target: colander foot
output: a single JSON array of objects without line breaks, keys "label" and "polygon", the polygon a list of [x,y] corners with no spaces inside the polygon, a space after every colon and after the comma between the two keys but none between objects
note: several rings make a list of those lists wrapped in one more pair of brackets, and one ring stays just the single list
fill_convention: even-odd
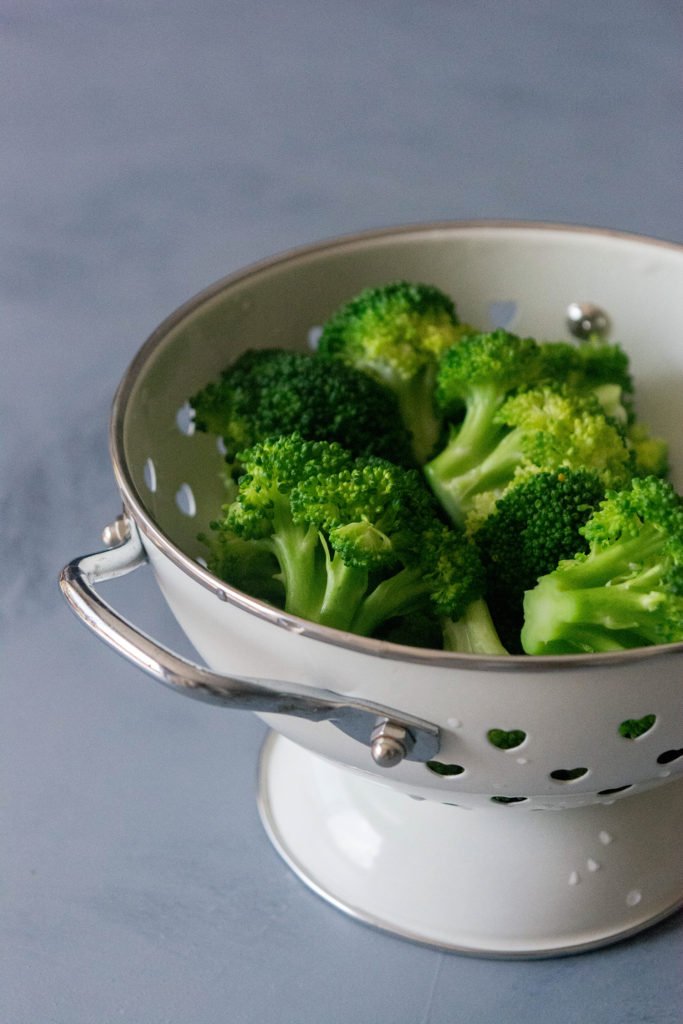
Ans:
[{"label": "colander foot", "polygon": [[339,909],[364,922],[409,939],[458,952],[489,957],[532,958],[576,953],[627,937],[665,917],[683,903],[683,869],[678,832],[683,806],[683,782],[679,780],[603,805],[553,811],[530,811],[511,805],[472,811],[427,800],[417,801],[392,788],[310,752],[273,733],[264,744],[260,767],[259,810],[268,835],[283,859],[308,886]]}]

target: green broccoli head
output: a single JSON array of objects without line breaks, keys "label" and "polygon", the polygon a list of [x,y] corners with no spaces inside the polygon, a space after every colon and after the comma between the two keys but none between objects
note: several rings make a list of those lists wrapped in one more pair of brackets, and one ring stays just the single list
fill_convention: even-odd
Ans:
[{"label": "green broccoli head", "polygon": [[540,578],[536,586],[525,594],[522,639],[523,649],[530,654],[546,654],[608,651],[683,640],[683,501],[669,483],[657,477],[636,477],[626,489],[609,492],[581,531],[588,544],[588,551],[562,561],[553,571]]},{"label": "green broccoli head", "polygon": [[459,325],[454,304],[448,296],[434,286],[400,281],[364,290],[336,311],[324,324],[317,351],[318,358],[338,360],[368,374],[393,392],[398,401],[403,421],[412,434],[415,459],[420,465],[433,451],[441,431],[441,420],[434,407],[433,390],[436,364],[443,353],[459,341],[464,328]]},{"label": "green broccoli head", "polygon": [[624,426],[628,443],[633,455],[633,472],[640,476],[654,475],[666,477],[669,471],[667,442],[661,438],[653,436],[647,426],[638,420],[636,413],[634,387],[628,356],[618,344],[608,344],[597,337],[578,345],[564,342],[546,342],[541,344],[542,364],[542,376],[549,381],[560,381],[575,389],[594,394],[607,415]]},{"label": "green broccoli head", "polygon": [[459,421],[453,424],[450,435],[441,451],[426,464],[425,473],[437,496],[442,500],[449,481],[477,465],[494,449],[505,432],[496,418],[501,406],[512,391],[535,380],[539,361],[539,347],[533,339],[518,337],[501,329],[488,334],[471,334],[463,338],[458,346],[449,350],[440,361],[436,381],[436,401],[446,418]]},{"label": "green broccoli head", "polygon": [[630,479],[633,469],[633,460],[620,424],[606,415],[598,399],[590,394],[583,394],[562,386],[544,385],[521,390],[507,400],[498,413],[498,421],[511,430],[504,443],[508,450],[518,448],[522,468],[531,467],[554,469],[564,466],[573,469],[588,469],[599,476],[606,487],[622,486]]},{"label": "green broccoli head", "polygon": [[[628,356],[619,344],[606,342],[599,338],[593,337],[579,344],[567,342],[544,342],[540,344],[541,360],[541,374],[546,380],[562,382],[576,389],[600,393],[604,389],[614,388],[618,393],[625,412],[631,418],[634,387]],[[605,390],[605,394],[613,393]]]},{"label": "green broccoli head", "polygon": [[234,537],[255,547],[253,563],[260,567],[267,555],[276,567],[271,576],[284,593],[284,610],[315,622],[371,636],[388,620],[415,613],[460,614],[472,597],[481,595],[483,576],[475,547],[441,521],[439,509],[419,473],[374,456],[356,457],[335,443],[306,441],[297,434],[269,439],[238,454],[244,468],[235,500],[226,508],[217,528],[225,533],[215,544],[229,549]]},{"label": "green broccoli head", "polygon": [[237,452],[273,435],[297,432],[307,439],[338,442],[355,454],[377,454],[407,465],[412,461],[410,435],[402,423],[396,399],[388,390],[362,372],[340,363],[332,373],[329,365],[308,354],[279,350],[266,349],[246,351],[213,382],[190,399],[197,429],[223,438],[229,460],[233,461]]},{"label": "green broccoli head", "polygon": [[325,533],[332,548],[339,553],[346,564],[359,566],[371,570],[389,567],[399,562],[414,562],[420,549],[420,536],[434,520],[435,512],[433,501],[417,472],[403,469],[385,459],[366,457],[341,468],[332,476],[326,467],[301,482],[292,497],[292,508],[295,519],[312,523]]},{"label": "green broccoli head", "polygon": [[436,381],[436,399],[438,405],[446,415],[460,409],[464,402],[465,407],[482,402],[497,408],[508,393],[535,380],[538,374],[539,358],[539,345],[531,338],[523,338],[503,330],[499,329],[489,333],[470,333],[462,338],[458,346],[447,351],[440,361]]},{"label": "green broccoli head", "polygon": [[520,635],[523,619],[522,609],[524,592],[534,587],[540,577],[552,571],[561,559],[572,558],[576,553],[589,550],[581,529],[604,496],[605,487],[597,475],[586,470],[563,467],[555,471],[539,471],[517,477],[499,499],[474,536],[486,573],[486,595],[494,621],[508,650],[521,653]]},{"label": "green broccoli head", "polygon": [[463,472],[452,474],[444,470],[445,463],[435,466],[434,462],[424,467],[427,478],[439,501],[455,523],[467,524],[470,529],[494,507],[496,501],[519,476],[541,471],[554,471],[564,467],[577,470],[585,468],[598,476],[604,487],[622,486],[629,481],[633,472],[633,458],[621,426],[605,414],[597,398],[559,385],[538,384],[509,395],[493,415],[493,426],[501,432],[496,445],[477,462],[471,463]]},{"label": "green broccoli head", "polygon": [[627,427],[626,434],[627,442],[633,454],[634,464],[634,473],[639,476],[648,476],[652,475],[666,478],[669,474],[669,445],[663,438],[653,436],[646,425],[636,419]]}]

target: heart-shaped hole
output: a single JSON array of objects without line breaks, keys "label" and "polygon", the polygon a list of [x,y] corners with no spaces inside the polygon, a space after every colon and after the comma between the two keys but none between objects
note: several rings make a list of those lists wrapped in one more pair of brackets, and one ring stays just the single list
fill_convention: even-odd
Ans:
[{"label": "heart-shaped hole", "polygon": [[527,733],[522,730],[516,729],[507,731],[499,728],[495,728],[488,731],[487,736],[490,743],[496,747],[503,750],[511,750],[520,746],[526,738]]},{"label": "heart-shaped hole", "polygon": [[426,763],[428,768],[437,775],[444,776],[454,776],[462,774],[465,770],[462,766],[455,764],[448,764],[437,761],[428,761]]},{"label": "heart-shaped hole", "polygon": [[550,773],[550,777],[556,781],[565,782],[570,782],[575,781],[587,774],[588,770],[586,767],[579,767],[571,769],[561,769],[555,770]]},{"label": "heart-shaped hole", "polygon": [[507,329],[511,324],[514,319],[517,312],[517,303],[512,300],[498,300],[490,303],[488,307],[488,314],[490,325],[493,329]]},{"label": "heart-shaped hole", "polygon": [[649,714],[639,719],[632,719],[624,720],[619,726],[619,734],[623,737],[629,739],[637,739],[644,735],[651,730],[656,721],[656,714]]}]

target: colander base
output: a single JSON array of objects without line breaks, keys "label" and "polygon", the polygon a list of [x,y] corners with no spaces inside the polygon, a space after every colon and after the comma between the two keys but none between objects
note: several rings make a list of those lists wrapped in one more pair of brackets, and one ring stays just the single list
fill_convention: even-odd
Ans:
[{"label": "colander base", "polygon": [[429,801],[419,801],[309,751],[274,733],[267,738],[260,761],[259,810],[268,835],[283,859],[310,888],[350,916],[405,938],[458,952],[490,957],[531,958],[576,953],[624,938],[667,916],[683,903],[683,862],[678,835],[683,807],[683,784],[680,780],[614,802],[559,811],[526,811],[509,804],[476,811]]}]

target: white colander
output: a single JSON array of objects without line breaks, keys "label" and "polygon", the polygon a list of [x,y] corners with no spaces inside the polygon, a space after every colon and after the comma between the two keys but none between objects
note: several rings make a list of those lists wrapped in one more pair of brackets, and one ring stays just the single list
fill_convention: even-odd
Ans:
[{"label": "white colander", "polygon": [[[75,611],[102,637],[152,675],[189,695],[261,714],[273,730],[262,754],[259,803],[266,830],[282,855],[309,885],[337,906],[368,922],[410,938],[465,952],[503,956],[537,956],[582,950],[633,933],[670,912],[683,901],[683,858],[680,853],[683,757],[683,644],[598,655],[488,658],[397,646],[317,626],[252,599],[213,577],[202,564],[201,533],[222,503],[221,452],[211,437],[193,432],[186,399],[249,347],[305,349],[331,311],[363,288],[402,278],[434,284],[454,296],[462,320],[544,338],[568,337],[564,314],[572,302],[594,302],[610,315],[613,335],[631,355],[641,419],[671,440],[674,484],[683,483],[681,407],[683,368],[683,247],[611,232],[533,224],[464,223],[414,227],[355,236],[295,251],[229,276],[183,306],[158,328],[136,356],[115,395],[110,447],[125,514],[105,532],[112,549],[71,562],[62,573],[62,589]],[[149,561],[168,604],[209,669],[181,660],[126,623],[96,594],[93,585]],[[623,735],[623,722],[640,721],[645,731],[635,740]]]}]

